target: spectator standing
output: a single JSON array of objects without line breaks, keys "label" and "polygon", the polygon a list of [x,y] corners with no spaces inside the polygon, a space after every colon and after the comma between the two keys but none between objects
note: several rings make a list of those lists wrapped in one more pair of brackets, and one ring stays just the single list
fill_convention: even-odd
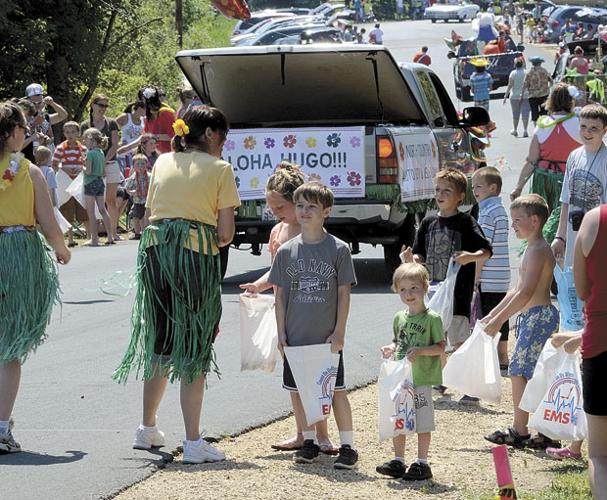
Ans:
[{"label": "spectator standing", "polygon": [[[384,33],[382,29],[380,28],[380,24],[376,23],[373,30],[369,33],[369,39],[370,43],[381,44],[383,44],[383,37]],[[371,42],[371,37],[373,37],[374,42]]]},{"label": "spectator standing", "polygon": [[158,154],[166,153],[171,151],[171,141],[174,135],[174,131],[172,125],[175,120],[175,112],[169,107],[161,102],[160,94],[161,90],[155,87],[150,86],[139,91],[139,98],[145,103],[146,109],[146,117],[144,129],[144,133],[151,133],[155,135],[157,139],[157,150]]},{"label": "spectator standing", "polygon": [[531,118],[535,125],[539,116],[547,113],[543,106],[548,97],[552,83],[552,78],[542,65],[545,59],[539,56],[533,56],[529,60],[533,66],[527,71],[524,86],[524,90],[528,91],[528,96],[531,113]]},{"label": "spectator standing", "polygon": [[523,122],[523,137],[528,137],[528,125],[530,110],[528,98],[528,91],[524,89],[525,71],[523,67],[524,63],[520,57],[515,62],[515,69],[510,73],[508,85],[504,97],[504,104],[509,97],[512,112],[513,128],[510,133],[513,137],[518,137],[518,125],[521,117]]},{"label": "spectator standing", "polygon": [[176,118],[182,118],[185,113],[192,107],[197,106],[203,104],[200,98],[192,88],[188,87],[183,87],[178,89],[178,91],[180,102],[180,106],[177,111]]},{"label": "spectator standing", "polygon": [[[127,106],[122,114],[116,118],[116,122],[120,128],[121,138],[121,145],[129,144],[137,140],[142,133],[144,128],[145,104],[141,101],[135,101]],[[128,175],[127,172],[130,168],[132,164],[132,154],[120,155],[116,152],[116,156],[123,161],[121,167],[123,175]]]},{"label": "spectator standing", "polygon": [[589,64],[588,60],[584,56],[584,51],[581,46],[577,45],[574,50],[574,56],[570,62],[569,65],[571,69],[575,69],[579,74],[583,75],[587,75],[589,71]]},{"label": "spectator standing", "polygon": [[50,149],[45,146],[38,146],[34,152],[36,164],[42,172],[46,182],[50,199],[53,207],[54,208],[58,206],[57,189],[57,183],[55,173],[51,166],[52,153]]},{"label": "spectator standing", "polygon": [[422,46],[420,52],[416,53],[413,59],[413,62],[423,64],[427,66],[430,66],[431,62],[431,58],[428,54],[428,47],[426,46]]},{"label": "spectator standing", "polygon": [[470,62],[475,68],[475,73],[473,73],[470,79],[470,86],[474,99],[475,106],[484,107],[489,113],[490,101],[490,93],[493,83],[493,79],[490,73],[487,71],[488,61],[483,58],[475,58],[470,60]]}]

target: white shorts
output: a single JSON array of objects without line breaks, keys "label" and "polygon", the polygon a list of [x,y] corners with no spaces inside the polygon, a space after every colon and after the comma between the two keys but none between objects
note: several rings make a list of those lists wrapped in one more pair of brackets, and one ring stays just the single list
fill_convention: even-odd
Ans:
[{"label": "white shorts", "polygon": [[432,387],[428,386],[419,386],[415,388],[416,423],[416,433],[423,433],[435,431],[435,427],[434,408],[432,396]]},{"label": "white shorts", "polygon": [[105,164],[105,176],[106,184],[119,184],[124,181],[124,177],[121,172],[119,165],[117,161],[110,161]]},{"label": "white shorts", "polygon": [[451,345],[461,344],[467,340],[471,334],[470,325],[470,321],[468,317],[459,315],[454,315],[448,331],[447,332],[447,337]]}]

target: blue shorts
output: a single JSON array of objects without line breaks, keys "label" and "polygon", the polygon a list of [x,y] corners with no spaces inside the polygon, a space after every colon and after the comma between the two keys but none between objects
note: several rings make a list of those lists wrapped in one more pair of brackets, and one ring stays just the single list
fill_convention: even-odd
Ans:
[{"label": "blue shorts", "polygon": [[509,376],[521,376],[529,380],[532,376],[540,354],[543,349],[545,344],[553,333],[557,331],[559,322],[559,314],[557,309],[552,305],[532,307],[518,316],[516,326],[516,344],[510,360],[509,371]]}]

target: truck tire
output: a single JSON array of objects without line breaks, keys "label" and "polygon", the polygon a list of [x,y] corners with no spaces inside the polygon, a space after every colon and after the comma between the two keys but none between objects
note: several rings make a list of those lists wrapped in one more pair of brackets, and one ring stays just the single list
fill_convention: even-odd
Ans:
[{"label": "truck tire", "polygon": [[432,18],[431,21],[433,24],[436,23],[437,20],[434,18]]},{"label": "truck tire", "polygon": [[220,259],[221,279],[223,280],[225,276],[227,269],[228,262],[229,256],[229,251],[230,245],[225,245],[227,246],[221,247],[219,248]]},{"label": "truck tire", "polygon": [[458,21],[460,23],[464,23],[466,21],[466,17],[465,15],[460,17],[459,16]]},{"label": "truck tire", "polygon": [[471,91],[469,86],[462,86],[461,89],[461,100],[464,102],[468,102],[472,101]]}]

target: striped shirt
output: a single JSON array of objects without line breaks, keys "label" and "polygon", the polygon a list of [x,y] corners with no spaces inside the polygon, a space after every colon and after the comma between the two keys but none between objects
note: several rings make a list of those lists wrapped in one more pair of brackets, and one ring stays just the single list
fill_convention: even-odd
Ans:
[{"label": "striped shirt", "polygon": [[53,169],[57,170],[60,163],[63,170],[73,179],[81,172],[84,164],[83,160],[83,156],[86,152],[86,148],[77,140],[75,146],[69,146],[68,142],[64,140],[55,150],[52,161],[52,165]]},{"label": "striped shirt", "polygon": [[486,71],[480,73],[476,72],[471,76],[470,81],[470,85],[472,92],[475,101],[488,100],[490,99],[490,91],[493,83],[493,79],[491,75]]},{"label": "striped shirt", "polygon": [[493,254],[491,258],[486,261],[481,272],[480,280],[482,292],[508,292],[510,285],[510,277],[511,275],[508,244],[509,222],[507,213],[499,196],[492,196],[479,202],[479,216],[478,221],[485,236],[491,243],[493,250]]}]

